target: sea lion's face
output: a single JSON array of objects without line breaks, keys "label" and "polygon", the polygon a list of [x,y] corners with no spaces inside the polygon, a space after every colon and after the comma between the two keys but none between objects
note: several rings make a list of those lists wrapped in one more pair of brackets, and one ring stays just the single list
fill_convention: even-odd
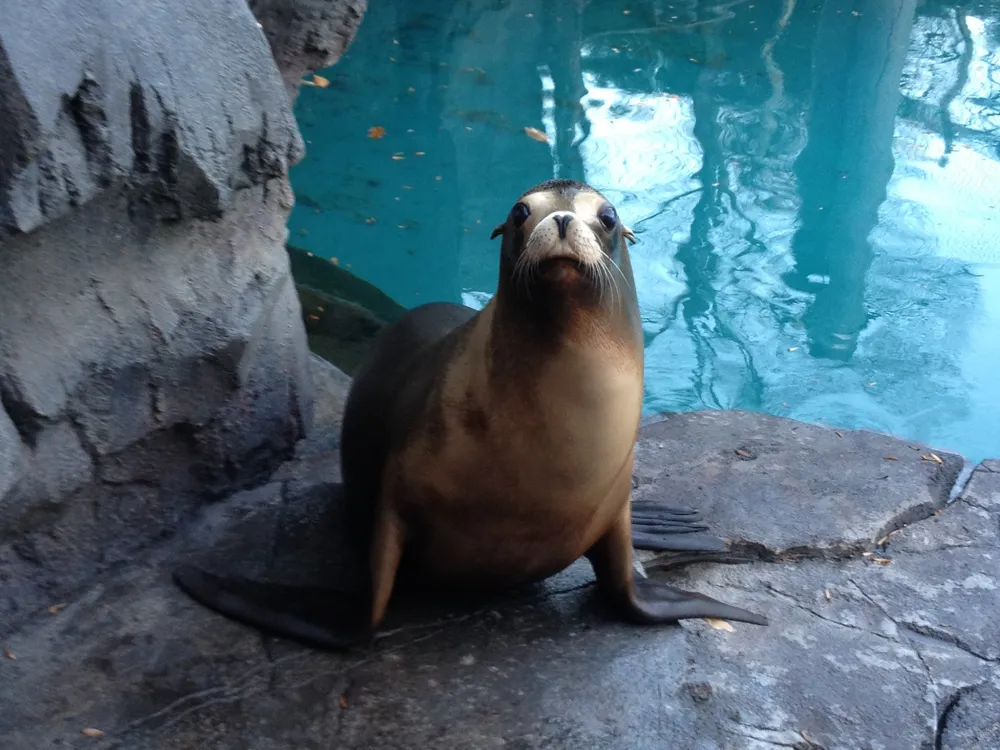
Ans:
[{"label": "sea lion's face", "polygon": [[622,284],[634,288],[627,258],[626,239],[634,241],[632,231],[621,222],[613,205],[597,191],[582,183],[566,180],[553,180],[536,186],[521,196],[511,209],[505,222],[496,228],[492,236],[502,235],[501,264],[501,286],[507,285],[518,296],[535,297],[572,296],[574,304],[602,304],[622,301]]}]

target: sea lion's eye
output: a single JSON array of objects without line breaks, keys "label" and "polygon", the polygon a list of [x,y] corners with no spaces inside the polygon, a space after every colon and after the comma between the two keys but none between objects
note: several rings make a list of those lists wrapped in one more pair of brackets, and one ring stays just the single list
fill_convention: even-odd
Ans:
[{"label": "sea lion's eye", "polygon": [[526,204],[519,202],[511,209],[511,216],[515,227],[521,227],[530,215],[530,209]]},{"label": "sea lion's eye", "polygon": [[613,230],[617,224],[618,220],[616,212],[613,206],[607,204],[602,207],[598,214],[598,217],[603,227],[608,231]]}]

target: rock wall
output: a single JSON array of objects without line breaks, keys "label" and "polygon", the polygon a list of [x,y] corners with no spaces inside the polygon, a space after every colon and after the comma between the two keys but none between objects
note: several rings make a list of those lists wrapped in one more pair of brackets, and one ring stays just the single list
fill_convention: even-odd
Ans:
[{"label": "rock wall", "polygon": [[307,72],[334,64],[346,50],[352,41],[367,8],[367,0],[246,0],[261,24],[268,38],[291,100],[295,99],[302,76]]},{"label": "rock wall", "polygon": [[[301,311],[285,252],[286,222],[293,200],[286,173],[304,152],[286,89],[263,30],[244,0],[91,0],[0,1],[0,329],[0,634],[39,607],[48,606],[109,565],[125,562],[156,538],[168,534],[200,504],[264,479],[304,435],[312,413],[312,384]],[[295,38],[300,48],[280,50],[284,63],[333,55],[334,46],[320,44],[322,35]],[[280,24],[282,2],[252,4]],[[338,54],[357,27],[358,16],[340,37]],[[325,34],[329,35],[341,16],[330,14]]]}]

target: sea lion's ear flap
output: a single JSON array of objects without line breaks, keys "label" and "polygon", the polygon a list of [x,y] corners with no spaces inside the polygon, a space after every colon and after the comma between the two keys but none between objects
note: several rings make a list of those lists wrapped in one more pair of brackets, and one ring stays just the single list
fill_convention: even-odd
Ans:
[{"label": "sea lion's ear flap", "polygon": [[622,234],[626,240],[633,244],[637,243],[634,233],[631,228],[623,224],[622,225]]},{"label": "sea lion's ear flap", "polygon": [[491,234],[490,239],[493,240],[498,236],[502,234],[505,226],[505,222],[495,227]]}]

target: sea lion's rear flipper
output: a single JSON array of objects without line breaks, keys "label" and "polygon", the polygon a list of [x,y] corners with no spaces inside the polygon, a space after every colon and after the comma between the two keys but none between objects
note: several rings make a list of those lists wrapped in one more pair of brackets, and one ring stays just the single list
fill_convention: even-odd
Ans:
[{"label": "sea lion's rear flipper", "polygon": [[637,578],[632,566],[632,548],[630,526],[632,509],[624,509],[622,514],[586,554],[594,569],[600,588],[609,596],[624,618],[641,624],[664,624],[692,618],[715,618],[764,625],[768,624],[767,619],[750,611],[721,602],[699,593],[685,591],[655,580]]},{"label": "sea lion's rear flipper", "polygon": [[633,501],[631,505],[631,533],[632,545],[637,549],[657,551],[717,552],[726,548],[722,538],[703,533],[710,528],[702,522],[699,514],[695,510],[682,507],[671,507],[655,501]]},{"label": "sea lion's rear flipper", "polygon": [[697,592],[688,592],[659,581],[647,579],[634,579],[632,585],[632,590],[627,598],[623,598],[623,604],[630,619],[644,624],[658,624],[693,618],[713,618],[747,623],[764,626],[769,624],[767,618],[736,606],[729,605]]},{"label": "sea lion's rear flipper", "polygon": [[308,645],[331,650],[340,650],[363,643],[370,637],[370,595],[360,591],[355,592],[262,582],[236,576],[219,576],[192,565],[184,565],[173,571],[174,582],[194,600],[226,616],[272,634],[286,637]]}]

